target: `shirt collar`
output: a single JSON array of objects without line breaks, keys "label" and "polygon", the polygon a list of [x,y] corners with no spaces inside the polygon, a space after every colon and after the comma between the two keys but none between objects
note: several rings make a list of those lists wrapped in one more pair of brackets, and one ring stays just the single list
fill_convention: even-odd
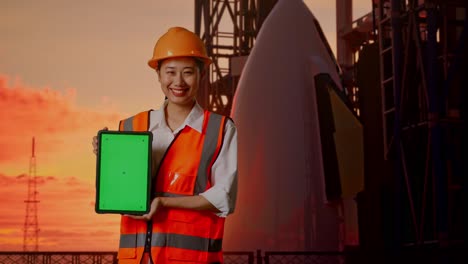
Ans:
[{"label": "shirt collar", "polygon": [[[204,116],[204,111],[202,107],[196,102],[193,107],[191,111],[181,126],[172,132],[177,133],[186,126],[188,126],[194,129],[200,133],[202,133],[203,120]],[[166,123],[165,112],[164,110],[167,106],[168,101],[166,99],[163,106],[157,110],[152,112],[150,118],[150,125],[151,123],[150,132],[158,128],[168,129],[170,132],[170,129]]]}]

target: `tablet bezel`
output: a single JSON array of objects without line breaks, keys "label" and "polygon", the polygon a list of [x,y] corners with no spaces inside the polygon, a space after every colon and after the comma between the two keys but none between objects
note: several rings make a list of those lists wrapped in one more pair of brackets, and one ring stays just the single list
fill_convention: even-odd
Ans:
[{"label": "tablet bezel", "polygon": [[101,184],[101,169],[102,157],[101,153],[102,151],[101,146],[103,145],[98,144],[97,158],[96,169],[96,192],[95,209],[96,213],[103,214],[122,214],[143,215],[149,212],[150,208],[151,192],[151,184],[152,162],[152,144],[153,134],[147,131],[143,132],[127,131],[119,131],[99,130],[97,138],[100,143],[103,135],[129,135],[148,136],[148,149],[147,147],[148,155],[147,165],[146,186],[146,208],[143,210],[132,210],[129,208],[125,208],[105,209],[101,208],[100,200]]}]

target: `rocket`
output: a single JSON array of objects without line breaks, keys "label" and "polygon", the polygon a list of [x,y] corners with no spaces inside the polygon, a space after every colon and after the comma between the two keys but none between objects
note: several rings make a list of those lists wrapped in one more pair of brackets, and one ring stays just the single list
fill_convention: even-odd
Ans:
[{"label": "rocket", "polygon": [[309,250],[341,250],[347,244],[357,243],[357,208],[353,198],[363,187],[363,165],[362,126],[349,107],[339,76],[340,70],[316,19],[304,3],[300,0],[279,0],[264,22],[244,68],[235,95],[231,114],[238,130],[238,195],[235,212],[226,220],[224,250],[304,251]]}]

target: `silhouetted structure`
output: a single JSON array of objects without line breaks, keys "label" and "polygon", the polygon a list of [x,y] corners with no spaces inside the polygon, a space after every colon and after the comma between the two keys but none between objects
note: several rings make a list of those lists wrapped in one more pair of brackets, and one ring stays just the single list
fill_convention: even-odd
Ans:
[{"label": "silhouetted structure", "polygon": [[459,246],[467,241],[466,216],[467,135],[467,95],[466,91],[468,66],[467,61],[467,2],[463,0],[440,1],[436,0],[373,0],[373,34],[359,45],[359,60],[356,65],[356,78],[359,88],[361,119],[364,125],[365,151],[365,190],[358,198],[360,206],[360,228],[361,246],[369,248],[380,247],[394,249],[405,247],[426,247],[430,245],[441,247]]},{"label": "silhouetted structure", "polygon": [[26,203],[26,212],[24,224],[24,230],[23,251],[38,251],[39,246],[38,241],[39,234],[38,215],[38,203],[40,202],[37,198],[37,181],[36,168],[35,145],[35,139],[33,136],[32,143],[32,154],[30,158],[29,172],[28,179],[28,194],[27,198],[24,202]]}]

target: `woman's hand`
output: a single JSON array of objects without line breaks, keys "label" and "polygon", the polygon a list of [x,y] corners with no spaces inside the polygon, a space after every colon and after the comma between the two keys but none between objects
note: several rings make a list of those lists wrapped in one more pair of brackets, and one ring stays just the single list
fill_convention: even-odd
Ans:
[{"label": "woman's hand", "polygon": [[[94,136],[92,141],[93,149],[94,154],[97,154],[98,148],[99,143],[98,140],[97,136]],[[109,128],[105,127],[101,130],[107,131],[108,129]]]},{"label": "woman's hand", "polygon": [[149,213],[141,216],[129,215],[124,215],[134,219],[143,220],[150,220],[152,217],[161,207],[172,208],[190,209],[197,210],[205,210],[217,213],[220,212],[217,208],[210,203],[206,198],[200,195],[194,195],[196,196],[172,197],[157,197],[152,201]]},{"label": "woman's hand", "polygon": [[152,217],[161,206],[163,206],[162,203],[162,202],[160,197],[156,197],[152,202],[150,207],[150,211],[148,213],[141,216],[131,215],[124,215],[131,218],[139,220],[145,220],[147,221],[151,219]]}]

